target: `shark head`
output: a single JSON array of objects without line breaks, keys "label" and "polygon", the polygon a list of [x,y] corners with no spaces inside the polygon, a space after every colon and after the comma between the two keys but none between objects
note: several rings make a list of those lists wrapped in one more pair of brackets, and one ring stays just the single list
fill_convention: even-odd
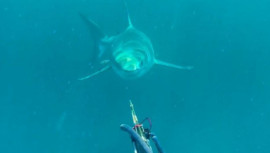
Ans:
[{"label": "shark head", "polygon": [[117,74],[123,78],[128,79],[132,79],[137,78],[143,75],[144,74],[153,66],[154,62],[154,52],[150,41],[144,34],[137,30],[133,28],[129,28],[124,32],[116,38],[117,39],[113,42],[113,46],[117,46],[112,49],[112,56],[111,61],[113,61],[113,65],[112,66],[114,70]]}]

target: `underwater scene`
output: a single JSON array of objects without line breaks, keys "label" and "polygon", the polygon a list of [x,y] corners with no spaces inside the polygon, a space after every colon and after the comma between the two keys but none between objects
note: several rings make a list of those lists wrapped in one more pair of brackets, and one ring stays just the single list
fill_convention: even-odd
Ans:
[{"label": "underwater scene", "polygon": [[217,1],[213,0],[50,0],[1,0],[0,5],[0,153],[7,153],[172,153],[270,153],[270,0],[249,1],[237,0]]}]

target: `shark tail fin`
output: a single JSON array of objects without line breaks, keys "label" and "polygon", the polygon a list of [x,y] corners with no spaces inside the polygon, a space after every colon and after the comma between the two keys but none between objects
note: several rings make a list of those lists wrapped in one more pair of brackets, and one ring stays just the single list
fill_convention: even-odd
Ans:
[{"label": "shark tail fin", "polygon": [[128,6],[126,0],[123,0],[123,2],[125,6],[126,11],[128,18],[128,24],[129,24],[128,28],[133,27],[132,21],[131,20],[129,11]]},{"label": "shark tail fin", "polygon": [[155,59],[155,64],[156,64],[168,67],[173,68],[184,70],[189,70],[193,69],[193,66],[183,66],[177,65],[170,63]]},{"label": "shark tail fin", "polygon": [[112,66],[108,65],[95,72],[84,77],[77,79],[81,81],[84,80],[88,79],[97,75],[107,70]]}]

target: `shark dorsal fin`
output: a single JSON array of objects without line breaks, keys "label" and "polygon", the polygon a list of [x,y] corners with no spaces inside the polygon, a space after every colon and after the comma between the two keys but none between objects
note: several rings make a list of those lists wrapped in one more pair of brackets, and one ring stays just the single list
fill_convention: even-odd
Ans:
[{"label": "shark dorsal fin", "polygon": [[128,14],[128,20],[129,26],[127,27],[132,28],[133,26],[133,25],[131,21],[129,13]]},{"label": "shark dorsal fin", "polygon": [[96,40],[99,40],[105,37],[106,36],[98,25],[99,24],[96,24],[92,19],[91,21],[88,17],[81,13],[79,13],[80,16],[83,21],[87,26],[88,30],[90,30],[91,33],[93,38]]},{"label": "shark dorsal fin", "polygon": [[127,14],[128,18],[128,25],[129,23],[128,28],[132,28],[133,26],[130,16],[130,15],[127,4],[126,0],[123,0]]}]

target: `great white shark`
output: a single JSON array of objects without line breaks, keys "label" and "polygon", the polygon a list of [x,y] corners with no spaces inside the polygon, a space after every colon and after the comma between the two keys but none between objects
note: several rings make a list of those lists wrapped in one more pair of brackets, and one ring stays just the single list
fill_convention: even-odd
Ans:
[{"label": "great white shark", "polygon": [[168,67],[173,68],[184,70],[189,70],[193,68],[192,66],[183,66],[177,65],[160,60],[155,57],[153,46],[151,41],[147,35],[133,26],[133,25],[129,14],[127,10],[128,22],[128,27],[121,33],[117,35],[113,36],[108,36],[104,34],[97,24],[92,20],[81,14],[80,15],[82,19],[86,24],[92,35],[94,42],[94,48],[95,56],[93,60],[101,65],[99,69],[93,73],[84,77],[83,77],[78,80],[84,80],[90,78],[110,69],[111,68],[121,77],[125,79],[133,79],[141,77],[153,67],[153,65],[160,65]]}]

